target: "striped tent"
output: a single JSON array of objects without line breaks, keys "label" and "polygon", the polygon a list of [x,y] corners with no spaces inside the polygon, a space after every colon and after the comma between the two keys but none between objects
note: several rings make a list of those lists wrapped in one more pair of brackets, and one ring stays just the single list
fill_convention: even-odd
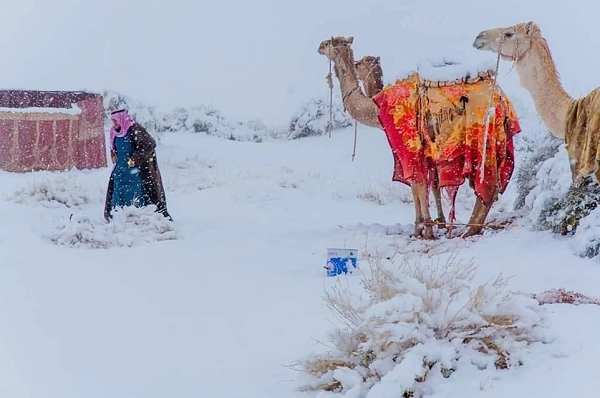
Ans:
[{"label": "striped tent", "polygon": [[68,91],[46,91],[0,90],[0,170],[15,172],[24,172],[40,170],[58,171],[75,168],[82,169],[100,168],[107,166],[107,157],[105,144],[103,99],[101,95],[92,93]]}]

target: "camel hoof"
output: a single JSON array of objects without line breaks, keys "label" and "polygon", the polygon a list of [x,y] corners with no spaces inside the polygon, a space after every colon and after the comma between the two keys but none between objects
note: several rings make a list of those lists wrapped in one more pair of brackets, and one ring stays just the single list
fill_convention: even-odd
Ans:
[{"label": "camel hoof", "polygon": [[436,238],[433,232],[433,228],[429,226],[427,227],[426,227],[422,236],[423,239],[428,240],[435,240]]},{"label": "camel hoof", "polygon": [[418,238],[422,236],[424,228],[422,221],[416,221],[414,224],[414,230],[412,235],[414,238]]},{"label": "camel hoof", "polygon": [[436,238],[433,232],[433,227],[431,221],[426,222],[424,220],[415,222],[415,227],[413,237],[417,238],[421,238],[427,240],[435,240]]},{"label": "camel hoof", "polygon": [[461,238],[467,238],[473,236],[480,235],[482,231],[482,229],[480,228],[476,228],[470,227],[465,233],[461,235]]}]

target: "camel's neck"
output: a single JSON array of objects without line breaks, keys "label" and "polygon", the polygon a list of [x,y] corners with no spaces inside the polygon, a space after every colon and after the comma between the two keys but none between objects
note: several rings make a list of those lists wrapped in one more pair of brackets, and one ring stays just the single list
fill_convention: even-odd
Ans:
[{"label": "camel's neck", "polygon": [[344,105],[353,119],[357,120],[360,123],[372,127],[381,127],[378,117],[378,110],[377,106],[372,99],[366,97],[360,87],[355,68],[352,49],[349,47],[343,47],[337,51],[337,55],[334,60],[336,76],[338,77],[343,98]]},{"label": "camel's neck", "polygon": [[545,124],[553,135],[564,140],[565,133],[566,118],[569,105],[572,103],[573,99],[563,88],[550,53],[542,37],[533,40],[531,49],[517,63],[516,67],[520,80],[522,86],[529,91],[533,99],[538,113]]}]

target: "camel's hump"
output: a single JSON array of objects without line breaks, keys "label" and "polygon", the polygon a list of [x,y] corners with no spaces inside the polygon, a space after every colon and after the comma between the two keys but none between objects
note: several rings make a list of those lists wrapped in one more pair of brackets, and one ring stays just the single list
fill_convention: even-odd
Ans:
[{"label": "camel's hump", "polygon": [[448,81],[465,79],[470,78],[474,78],[480,75],[495,71],[495,63],[492,59],[483,61],[479,60],[475,62],[461,62],[442,58],[440,59],[425,59],[417,63],[417,71],[421,79],[431,81]]}]

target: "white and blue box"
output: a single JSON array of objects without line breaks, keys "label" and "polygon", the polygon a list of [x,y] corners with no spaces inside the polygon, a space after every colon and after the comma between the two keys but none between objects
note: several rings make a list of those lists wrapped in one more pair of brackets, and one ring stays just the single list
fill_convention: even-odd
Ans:
[{"label": "white and blue box", "polygon": [[358,250],[354,249],[343,249],[327,248],[327,263],[326,267],[327,272],[327,276],[336,276],[342,274],[352,274],[357,265]]}]

